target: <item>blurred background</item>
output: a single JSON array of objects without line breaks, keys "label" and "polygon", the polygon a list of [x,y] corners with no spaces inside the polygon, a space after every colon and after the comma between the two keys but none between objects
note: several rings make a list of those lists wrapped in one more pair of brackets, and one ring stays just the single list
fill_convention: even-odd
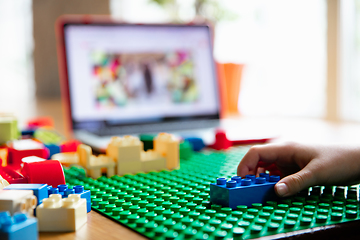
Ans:
[{"label": "blurred background", "polygon": [[210,22],[214,27],[214,57],[217,62],[238,70],[232,80],[238,84],[235,99],[235,107],[242,116],[281,116],[326,119],[334,121],[360,121],[360,44],[360,0],[272,0],[110,0],[55,0],[51,1],[43,0],[0,0],[0,112],[16,112],[20,117],[42,115],[40,103],[50,109],[60,98],[60,93],[54,25],[56,18],[63,14],[109,14],[116,18],[129,22],[147,23],[190,22]]}]

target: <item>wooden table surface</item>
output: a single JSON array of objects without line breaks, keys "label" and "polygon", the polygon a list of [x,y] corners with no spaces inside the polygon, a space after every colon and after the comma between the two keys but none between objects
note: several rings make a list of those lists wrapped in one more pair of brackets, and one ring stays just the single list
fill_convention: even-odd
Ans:
[{"label": "wooden table surface", "polygon": [[[229,132],[229,137],[235,136],[252,137],[265,137],[269,136],[276,137],[273,142],[293,141],[313,144],[360,144],[360,123],[328,122],[323,120],[315,119],[287,118],[253,117],[237,117],[225,121],[225,127],[233,131]],[[40,233],[40,239],[60,239],[58,240],[85,239],[145,239],[145,238],[129,229],[108,219],[93,211],[88,214],[88,223],[75,232],[67,233]],[[63,113],[60,100],[56,99],[50,100],[38,100],[34,99],[24,102],[16,102],[11,105],[0,105],[0,112],[13,112],[19,119],[20,126],[24,124],[27,119],[37,116],[50,116],[54,118],[55,123],[55,127],[59,132],[64,134],[66,132],[64,122]]]},{"label": "wooden table surface", "polygon": [[46,233],[42,232],[38,235],[40,240],[71,240],[75,239],[80,240],[102,240],[121,239],[128,240],[132,239],[136,240],[147,239],[139,234],[113,221],[102,216],[98,213],[92,210],[92,211],[88,213],[87,218],[88,218],[87,223],[83,226],[76,232],[62,233]]}]

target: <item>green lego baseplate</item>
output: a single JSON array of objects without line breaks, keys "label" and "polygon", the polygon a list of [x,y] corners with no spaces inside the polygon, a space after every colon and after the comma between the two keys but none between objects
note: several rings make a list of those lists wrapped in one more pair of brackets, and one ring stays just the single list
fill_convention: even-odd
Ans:
[{"label": "green lego baseplate", "polygon": [[76,167],[64,170],[67,183],[72,186],[77,185],[83,185],[85,189],[91,191],[91,197],[92,209],[118,222],[151,239],[248,239],[261,237],[352,221],[359,219],[358,186],[346,187],[314,187],[299,193],[295,196],[282,199],[278,202],[269,202],[265,204],[255,203],[250,207],[239,205],[236,210],[210,203],[210,183],[215,182],[217,177],[230,177],[236,175],[236,169],[239,162],[246,152],[247,148],[234,148],[228,152],[220,151],[195,153],[188,159],[181,159],[179,170],[144,173],[140,173],[133,175],[115,176],[108,178],[103,176],[96,180],[86,177],[83,169]]}]

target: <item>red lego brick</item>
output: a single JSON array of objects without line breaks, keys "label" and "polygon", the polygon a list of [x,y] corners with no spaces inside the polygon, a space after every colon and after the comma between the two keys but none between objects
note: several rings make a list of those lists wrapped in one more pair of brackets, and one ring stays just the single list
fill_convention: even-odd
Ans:
[{"label": "red lego brick", "polygon": [[67,141],[60,145],[60,152],[75,152],[77,151],[77,147],[81,144],[81,142],[77,140],[71,140]]},{"label": "red lego brick", "polygon": [[65,184],[65,179],[63,169],[60,162],[56,160],[45,160],[47,161],[36,162],[32,162],[24,163],[24,165],[21,171],[21,172],[27,179],[29,184],[30,183],[38,183],[52,185],[53,187],[57,187],[58,185]]},{"label": "red lego brick", "polygon": [[228,139],[224,130],[217,129],[219,130],[216,130],[215,141],[215,142],[207,147],[212,148],[216,150],[225,150],[235,145],[245,145],[254,144],[265,143],[272,139],[273,138],[256,138],[250,139],[232,140],[232,141]]},{"label": "red lego brick", "polygon": [[43,158],[48,158],[49,152],[44,146],[44,145],[40,143],[30,139],[22,139],[24,140],[13,141],[10,145],[8,149],[8,154],[7,165],[11,166],[12,168],[16,170],[20,170],[22,161],[21,162],[22,158],[30,156],[35,156]]},{"label": "red lego brick", "polygon": [[7,181],[11,184],[18,183],[27,183],[27,179],[21,174],[17,172],[10,167],[2,167],[1,165],[2,160],[0,158],[0,176],[1,176]]},{"label": "red lego brick", "polygon": [[259,161],[257,165],[257,168],[261,167],[262,168],[263,168],[268,171],[269,171],[270,175],[277,175],[281,177],[283,177],[283,175],[279,169],[277,167],[275,163],[266,163],[262,161]]},{"label": "red lego brick", "polygon": [[212,145],[207,146],[216,150],[225,150],[231,147],[232,146],[232,142],[227,138],[225,131],[221,130],[217,130],[216,133],[215,137],[215,141]]},{"label": "red lego brick", "polygon": [[53,118],[49,117],[37,117],[39,118],[35,118],[28,121],[27,124],[29,128],[42,127],[54,127],[54,122]]}]

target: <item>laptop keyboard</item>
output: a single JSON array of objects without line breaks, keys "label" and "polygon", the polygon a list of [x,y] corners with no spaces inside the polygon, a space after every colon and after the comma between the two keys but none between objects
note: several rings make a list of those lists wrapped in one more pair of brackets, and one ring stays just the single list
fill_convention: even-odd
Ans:
[{"label": "laptop keyboard", "polygon": [[150,133],[170,131],[177,131],[195,129],[201,129],[208,128],[216,126],[220,122],[217,120],[200,120],[196,121],[186,121],[170,123],[159,123],[155,124],[137,125],[131,126],[111,127],[99,129],[91,132],[99,136],[123,135],[125,134],[146,133]]}]

